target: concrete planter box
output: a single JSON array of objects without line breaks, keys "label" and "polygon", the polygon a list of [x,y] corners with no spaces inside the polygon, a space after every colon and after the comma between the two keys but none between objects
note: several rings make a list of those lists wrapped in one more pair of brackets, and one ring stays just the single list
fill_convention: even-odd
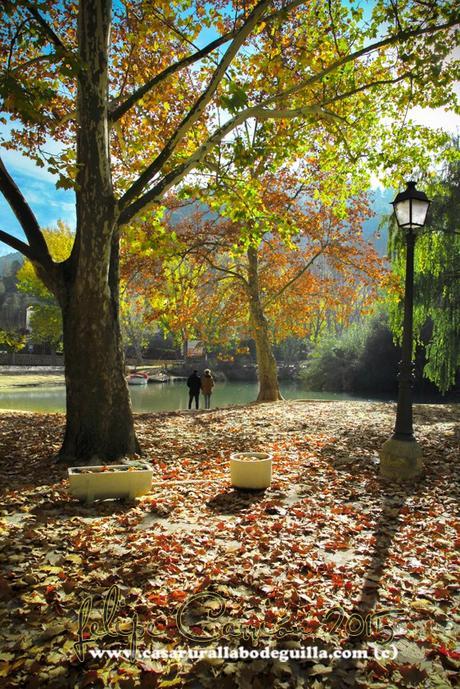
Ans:
[{"label": "concrete planter box", "polygon": [[151,488],[153,470],[149,465],[145,464],[134,465],[123,464],[119,465],[72,467],[68,468],[69,492],[82,501],[91,502],[95,499],[116,498],[134,498],[149,492]]},{"label": "concrete planter box", "polygon": [[268,453],[252,452],[244,452],[240,453],[233,453],[230,457],[230,466],[231,482],[233,487],[259,490],[264,489],[269,487],[271,483],[272,471],[272,455]]}]

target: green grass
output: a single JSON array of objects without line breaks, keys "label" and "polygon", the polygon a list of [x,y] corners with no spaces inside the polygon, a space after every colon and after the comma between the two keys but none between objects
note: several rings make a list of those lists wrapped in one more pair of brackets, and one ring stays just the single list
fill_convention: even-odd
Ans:
[{"label": "green grass", "polygon": [[38,373],[28,373],[26,374],[0,374],[0,389],[22,387],[38,387],[53,386],[61,384],[64,384],[64,374]]}]

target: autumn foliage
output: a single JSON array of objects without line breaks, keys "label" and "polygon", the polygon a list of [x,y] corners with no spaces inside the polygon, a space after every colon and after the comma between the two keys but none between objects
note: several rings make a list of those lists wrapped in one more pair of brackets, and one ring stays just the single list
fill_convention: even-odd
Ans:
[{"label": "autumn foliage", "polygon": [[385,274],[385,265],[362,235],[362,224],[372,214],[365,195],[353,197],[339,209],[337,204],[327,205],[319,198],[323,187],[330,182],[330,176],[316,169],[307,182],[287,170],[264,176],[250,206],[236,219],[226,218],[226,210],[232,204],[232,216],[238,203],[237,193],[232,189],[226,191],[225,204],[216,210],[223,197],[202,190],[199,201],[182,203],[172,198],[160,228],[143,224],[131,230],[130,241],[123,245],[123,274],[130,290],[148,300],[152,306],[151,316],[181,339],[198,338],[210,346],[232,339],[254,337],[254,325],[250,319],[251,304],[255,298],[250,282],[249,253],[255,251],[257,263],[257,294],[270,325],[270,341],[279,343],[289,336],[317,338],[326,327],[341,328],[368,309]]}]

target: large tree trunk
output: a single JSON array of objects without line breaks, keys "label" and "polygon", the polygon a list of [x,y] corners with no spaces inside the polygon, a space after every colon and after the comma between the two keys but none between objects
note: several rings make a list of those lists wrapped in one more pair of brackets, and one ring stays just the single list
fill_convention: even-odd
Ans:
[{"label": "large tree trunk", "polygon": [[118,214],[112,188],[108,131],[108,91],[107,66],[111,16],[111,0],[80,0],[78,27],[81,68],[78,76],[77,195],[77,232],[72,254],[63,267],[63,280],[57,292],[63,315],[64,348],[66,368],[67,404],[67,425],[60,457],[82,463],[115,460],[119,457],[139,450],[135,435],[128,388],[124,376],[124,361],[119,322],[118,277]]},{"label": "large tree trunk", "polygon": [[69,289],[67,303],[63,309],[63,320],[67,413],[67,423],[61,457],[66,460],[72,459],[82,463],[92,462],[102,463],[139,451],[133,425],[133,419],[128,389],[124,376],[124,358],[118,318],[107,286],[103,293],[83,293],[74,286]]},{"label": "large tree trunk", "polygon": [[260,296],[258,273],[258,262],[257,249],[250,247],[247,252],[248,262],[248,290],[251,327],[256,346],[256,354],[258,369],[259,391],[257,401],[277,401],[283,399],[280,392],[279,387],[276,362],[271,345],[268,322],[265,316]]}]

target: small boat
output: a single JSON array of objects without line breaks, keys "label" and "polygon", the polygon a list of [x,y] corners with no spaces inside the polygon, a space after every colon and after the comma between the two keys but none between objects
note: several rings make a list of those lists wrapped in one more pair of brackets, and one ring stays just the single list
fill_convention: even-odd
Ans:
[{"label": "small boat", "polygon": [[129,375],[128,374],[127,381],[128,385],[146,385],[148,382],[148,374],[146,373],[137,372]]},{"label": "small boat", "polygon": [[167,374],[163,373],[159,372],[161,373],[154,374],[149,376],[149,382],[152,383],[165,383],[170,381],[170,376]]}]

